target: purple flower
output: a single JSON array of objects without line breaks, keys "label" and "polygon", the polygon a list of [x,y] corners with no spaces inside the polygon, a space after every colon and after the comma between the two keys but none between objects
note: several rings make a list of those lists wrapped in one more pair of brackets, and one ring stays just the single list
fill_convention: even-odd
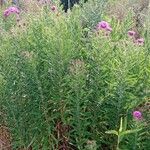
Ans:
[{"label": "purple flower", "polygon": [[100,29],[103,28],[101,29],[106,29],[109,25],[107,22],[103,21],[102,21],[98,23],[98,28]]},{"label": "purple flower", "polygon": [[58,10],[57,9],[56,6],[52,5],[54,6],[51,6],[51,10],[54,11]]},{"label": "purple flower", "polygon": [[137,38],[136,43],[141,46],[144,45],[144,39],[142,38],[138,39]]},{"label": "purple flower", "polygon": [[128,31],[128,35],[131,37],[134,37],[136,33],[135,31]]},{"label": "purple flower", "polygon": [[98,23],[97,26],[97,30],[105,30],[111,32],[112,30],[112,29],[108,22],[104,21],[102,21]]},{"label": "purple flower", "polygon": [[137,120],[143,119],[142,118],[142,113],[139,111],[134,111],[133,114],[133,118]]},{"label": "purple flower", "polygon": [[12,7],[14,6],[10,7],[5,10],[3,15],[6,17],[10,16],[9,15],[14,13],[15,14],[19,14],[20,12],[18,8],[16,7]]}]

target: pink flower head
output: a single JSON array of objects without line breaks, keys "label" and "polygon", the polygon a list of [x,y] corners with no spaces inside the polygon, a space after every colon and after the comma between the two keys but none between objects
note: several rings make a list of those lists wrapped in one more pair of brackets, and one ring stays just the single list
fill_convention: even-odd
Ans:
[{"label": "pink flower head", "polygon": [[136,43],[141,46],[144,45],[144,39],[142,38],[138,39],[137,38]]},{"label": "pink flower head", "polygon": [[18,8],[16,7],[12,7],[14,6],[10,7],[5,10],[3,15],[6,17],[10,16],[9,15],[14,13],[15,14],[19,14],[20,12]]},{"label": "pink flower head", "polygon": [[105,30],[111,32],[112,30],[112,29],[108,22],[104,21],[102,21],[98,23],[97,28],[99,30]]},{"label": "pink flower head", "polygon": [[55,5],[53,5],[52,7],[51,5],[51,10],[54,11],[58,10],[57,9]]},{"label": "pink flower head", "polygon": [[142,113],[139,111],[134,111],[133,114],[133,118],[137,120],[141,120],[142,118]]},{"label": "pink flower head", "polygon": [[128,31],[128,35],[131,37],[134,37],[136,33],[135,31]]}]

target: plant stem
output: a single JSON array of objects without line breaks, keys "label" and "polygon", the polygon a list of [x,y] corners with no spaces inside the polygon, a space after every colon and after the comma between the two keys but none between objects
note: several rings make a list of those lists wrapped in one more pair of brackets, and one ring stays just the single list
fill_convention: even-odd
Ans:
[{"label": "plant stem", "polygon": [[119,134],[117,140],[117,145],[116,150],[119,150],[119,146],[120,140]]}]

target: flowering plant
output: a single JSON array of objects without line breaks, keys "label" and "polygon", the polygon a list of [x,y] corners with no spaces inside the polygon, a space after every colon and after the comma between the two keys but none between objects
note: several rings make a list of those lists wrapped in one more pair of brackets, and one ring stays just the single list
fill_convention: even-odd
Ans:
[{"label": "flowering plant", "polygon": [[20,12],[20,10],[16,7],[12,6],[8,8],[4,11],[4,14],[3,12],[4,17],[7,17],[11,15],[12,14],[19,14]]}]

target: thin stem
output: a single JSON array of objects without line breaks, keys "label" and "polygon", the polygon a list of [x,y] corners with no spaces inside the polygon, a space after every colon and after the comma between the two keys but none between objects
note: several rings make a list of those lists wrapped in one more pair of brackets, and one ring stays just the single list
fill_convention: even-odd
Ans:
[{"label": "thin stem", "polygon": [[119,134],[117,140],[117,145],[116,150],[119,150],[119,146],[120,140]]}]

